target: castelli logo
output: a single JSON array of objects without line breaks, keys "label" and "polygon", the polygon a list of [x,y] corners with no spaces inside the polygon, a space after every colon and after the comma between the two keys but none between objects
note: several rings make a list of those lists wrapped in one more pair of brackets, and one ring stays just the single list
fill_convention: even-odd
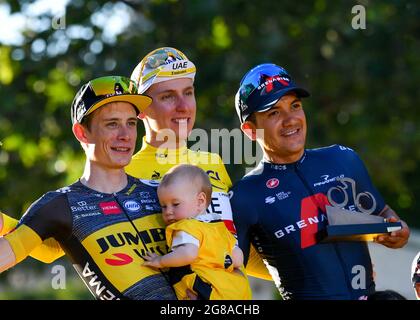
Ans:
[{"label": "castelli logo", "polygon": [[276,188],[279,184],[279,180],[276,178],[273,178],[269,179],[266,183],[267,188],[271,188],[269,189]]}]

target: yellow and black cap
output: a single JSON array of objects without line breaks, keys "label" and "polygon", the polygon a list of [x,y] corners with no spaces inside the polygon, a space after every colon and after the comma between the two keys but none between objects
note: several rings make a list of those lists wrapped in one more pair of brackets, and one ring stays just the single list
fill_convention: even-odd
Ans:
[{"label": "yellow and black cap", "polygon": [[137,110],[137,114],[145,110],[152,103],[152,98],[146,95],[137,93],[138,91],[137,87],[133,81],[126,77],[120,76],[107,76],[94,79],[83,85],[77,93],[72,103],[71,110],[72,123],[81,123],[83,119],[94,111],[108,103],[113,102],[127,102],[132,104]]}]

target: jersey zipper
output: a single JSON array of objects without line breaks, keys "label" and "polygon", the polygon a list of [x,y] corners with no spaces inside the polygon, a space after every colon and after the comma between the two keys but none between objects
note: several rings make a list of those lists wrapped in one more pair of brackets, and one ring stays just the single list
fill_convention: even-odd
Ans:
[{"label": "jersey zipper", "polygon": [[[124,209],[124,208],[121,204],[116,193],[113,193],[113,195],[116,201],[121,208],[125,215],[127,219],[133,227],[143,245],[145,252],[149,252],[149,251],[145,242],[140,233],[135,225],[133,221],[128,215],[128,214]],[[162,276],[165,278],[173,292],[176,297],[176,293],[174,289],[171,284],[171,282],[168,275],[159,268],[160,269],[158,269]]]},{"label": "jersey zipper", "polygon": [[135,231],[139,237],[140,241],[141,241],[145,251],[148,252],[150,252],[149,251],[145,242],[137,228],[134,223],[130,218],[127,213],[124,209],[124,208],[121,204],[116,193],[113,193],[114,198],[118,204],[121,208],[124,213],[127,219],[133,227]]}]

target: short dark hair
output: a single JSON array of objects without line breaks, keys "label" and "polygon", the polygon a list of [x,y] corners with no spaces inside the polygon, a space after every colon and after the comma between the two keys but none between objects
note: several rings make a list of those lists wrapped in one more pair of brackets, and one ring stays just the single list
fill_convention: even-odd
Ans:
[{"label": "short dark hair", "polygon": [[251,114],[250,114],[246,120],[247,121],[248,121],[254,124],[255,126],[256,122],[256,117],[255,112]]},{"label": "short dark hair", "polygon": [[91,130],[91,128],[93,116],[96,111],[95,109],[95,111],[89,114],[82,119],[81,124],[83,126],[89,131]]}]

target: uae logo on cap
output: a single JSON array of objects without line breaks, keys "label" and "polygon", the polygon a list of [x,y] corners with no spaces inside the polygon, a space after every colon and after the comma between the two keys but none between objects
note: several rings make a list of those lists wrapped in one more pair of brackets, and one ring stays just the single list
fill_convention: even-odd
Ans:
[{"label": "uae logo on cap", "polygon": [[272,189],[272,188],[276,188],[279,184],[279,180],[276,178],[273,178],[269,179],[266,183],[266,187]]}]

